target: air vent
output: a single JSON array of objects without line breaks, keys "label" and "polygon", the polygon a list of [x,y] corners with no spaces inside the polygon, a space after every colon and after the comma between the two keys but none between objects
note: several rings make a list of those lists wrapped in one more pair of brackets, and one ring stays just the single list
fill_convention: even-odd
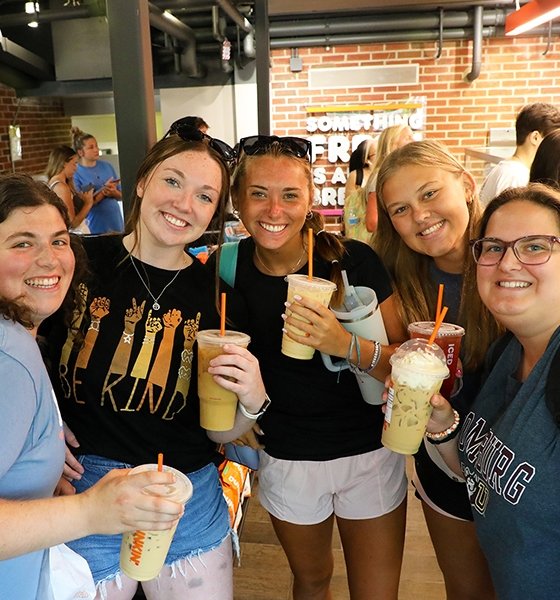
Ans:
[{"label": "air vent", "polygon": [[418,64],[404,65],[360,67],[336,68],[316,68],[310,67],[308,87],[311,89],[371,87],[418,84]]}]

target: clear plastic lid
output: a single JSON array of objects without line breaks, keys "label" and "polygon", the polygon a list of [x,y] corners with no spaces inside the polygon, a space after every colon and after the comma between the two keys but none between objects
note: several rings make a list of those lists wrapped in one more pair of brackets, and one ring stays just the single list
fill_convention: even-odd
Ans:
[{"label": "clear plastic lid", "polygon": [[421,338],[415,338],[408,340],[398,347],[390,359],[390,364],[394,367],[402,367],[414,372],[422,374],[429,374],[443,379],[449,376],[449,370],[446,364],[446,358],[444,353],[438,345],[434,344],[428,344],[428,341]]}]

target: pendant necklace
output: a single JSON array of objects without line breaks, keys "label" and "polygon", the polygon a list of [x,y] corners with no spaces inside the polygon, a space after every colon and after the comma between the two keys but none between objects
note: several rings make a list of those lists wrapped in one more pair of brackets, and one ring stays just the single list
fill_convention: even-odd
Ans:
[{"label": "pendant necklace", "polygon": [[[277,276],[282,276],[277,273],[275,273],[264,263],[259,254],[256,246],[255,245],[254,253],[257,260],[260,264],[270,275]],[[298,260],[293,266],[285,275],[291,274],[297,270],[306,256],[306,251],[304,247],[301,255]]]},{"label": "pendant necklace", "polygon": [[[129,254],[132,264],[140,280],[151,297],[154,301],[152,307],[153,311],[158,311],[161,307],[159,303],[159,300],[167,289],[176,279],[183,268],[182,267],[174,274],[172,278],[164,287],[160,293],[156,298],[150,288],[146,283],[136,265],[132,255]],[[146,271],[144,270],[145,274],[149,281]],[[140,266],[144,269],[143,265]]]}]

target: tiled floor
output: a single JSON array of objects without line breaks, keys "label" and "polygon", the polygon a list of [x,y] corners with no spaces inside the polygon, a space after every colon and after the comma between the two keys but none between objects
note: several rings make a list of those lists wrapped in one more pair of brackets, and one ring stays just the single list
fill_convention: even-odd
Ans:
[{"label": "tiled floor", "polygon": [[[234,600],[290,600],[292,577],[286,558],[273,530],[267,513],[260,505],[255,493],[249,502],[241,537],[241,566],[234,569]],[[419,501],[414,498],[413,491],[409,488],[407,528],[403,566],[399,596],[399,600],[445,600],[445,594],[441,574],[437,566],[422,514]],[[334,600],[349,600],[343,556],[339,538],[335,535],[333,550],[335,558],[335,569],[331,587]]]}]

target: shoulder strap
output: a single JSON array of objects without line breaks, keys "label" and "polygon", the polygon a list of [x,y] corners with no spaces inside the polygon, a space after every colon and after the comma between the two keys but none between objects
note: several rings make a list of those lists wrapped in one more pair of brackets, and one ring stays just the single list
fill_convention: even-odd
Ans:
[{"label": "shoulder strap", "polygon": [[554,421],[560,429],[560,348],[558,348],[553,356],[547,378],[545,390],[545,397],[547,407],[551,413]]},{"label": "shoulder strap", "polygon": [[235,284],[235,280],[237,261],[239,242],[228,242],[221,245],[219,272],[221,278],[229,285],[234,288]]},{"label": "shoulder strap", "polygon": [[363,180],[364,172],[362,168],[358,168],[357,170],[356,179],[356,185],[361,187]]}]

